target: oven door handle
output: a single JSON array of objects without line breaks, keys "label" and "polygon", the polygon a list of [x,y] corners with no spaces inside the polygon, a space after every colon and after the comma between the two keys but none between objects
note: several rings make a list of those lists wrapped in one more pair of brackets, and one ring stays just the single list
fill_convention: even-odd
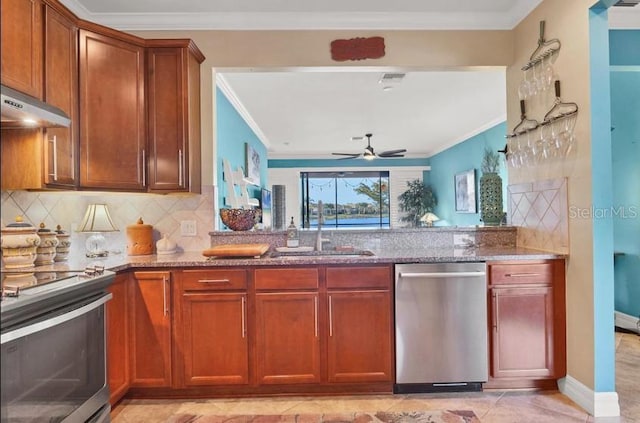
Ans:
[{"label": "oven door handle", "polygon": [[107,293],[96,300],[92,302],[49,319],[43,320],[30,325],[6,332],[0,335],[0,344],[4,344],[9,342],[38,332],[61,324],[88,313],[93,310],[103,305],[113,297],[112,293]]}]

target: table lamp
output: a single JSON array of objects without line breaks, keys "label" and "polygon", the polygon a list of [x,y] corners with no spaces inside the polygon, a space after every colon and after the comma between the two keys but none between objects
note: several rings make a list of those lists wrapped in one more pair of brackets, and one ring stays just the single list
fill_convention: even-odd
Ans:
[{"label": "table lamp", "polygon": [[424,223],[424,225],[428,227],[432,227],[433,226],[433,222],[440,220],[436,214],[430,212],[426,212],[420,219],[420,221]]},{"label": "table lamp", "polygon": [[114,232],[119,231],[115,226],[111,218],[106,204],[90,204],[87,208],[85,215],[77,231],[91,234],[85,243],[86,251],[86,256],[91,258],[108,256],[108,251],[106,247],[106,240],[102,233],[109,232]]}]

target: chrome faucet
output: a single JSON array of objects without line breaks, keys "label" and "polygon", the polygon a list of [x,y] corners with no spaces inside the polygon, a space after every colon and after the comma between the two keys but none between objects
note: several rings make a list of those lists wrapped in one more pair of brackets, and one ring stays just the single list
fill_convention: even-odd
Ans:
[{"label": "chrome faucet", "polygon": [[317,225],[316,244],[316,251],[322,251],[322,245],[323,243],[322,234],[323,212],[323,203],[320,199],[317,204],[318,210],[318,221]]}]

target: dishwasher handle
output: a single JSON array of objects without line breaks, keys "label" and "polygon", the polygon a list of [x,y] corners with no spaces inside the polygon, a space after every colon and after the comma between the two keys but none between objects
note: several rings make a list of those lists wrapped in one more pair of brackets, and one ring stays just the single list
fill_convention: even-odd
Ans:
[{"label": "dishwasher handle", "polygon": [[462,278],[471,277],[475,277],[486,276],[486,272],[482,271],[461,272],[457,272],[407,272],[406,273],[400,272],[398,275],[399,278],[446,278],[457,277],[455,278],[464,277]]}]

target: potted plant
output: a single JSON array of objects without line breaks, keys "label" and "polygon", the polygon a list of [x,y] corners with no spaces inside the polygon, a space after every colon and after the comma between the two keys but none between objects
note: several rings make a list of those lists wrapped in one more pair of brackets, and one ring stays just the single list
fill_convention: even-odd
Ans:
[{"label": "potted plant", "polygon": [[400,211],[407,213],[401,217],[401,221],[408,222],[409,226],[416,227],[420,226],[420,219],[426,212],[433,212],[434,208],[437,204],[437,199],[431,187],[423,184],[422,180],[416,179],[411,181],[407,181],[407,190],[398,196]]},{"label": "potted plant", "polygon": [[480,180],[480,201],[481,219],[485,225],[492,226],[500,225],[504,215],[503,208],[502,185],[502,180],[498,173],[500,165],[500,157],[498,153],[489,148],[485,148],[481,168],[483,174]]}]

